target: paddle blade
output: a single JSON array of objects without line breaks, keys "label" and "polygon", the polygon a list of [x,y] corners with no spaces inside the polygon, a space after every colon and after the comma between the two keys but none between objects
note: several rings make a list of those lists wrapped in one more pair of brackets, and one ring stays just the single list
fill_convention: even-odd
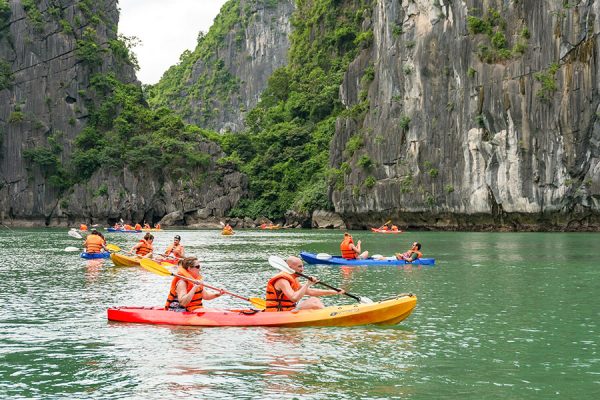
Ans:
[{"label": "paddle blade", "polygon": [[366,297],[362,297],[361,295],[360,299],[360,303],[363,304],[372,304],[373,302],[370,298]]},{"label": "paddle blade", "polygon": [[284,272],[285,272],[292,274],[296,272],[291,268],[289,266],[282,258],[278,256],[272,255],[273,256],[269,256],[268,261],[271,266]]},{"label": "paddle blade", "polygon": [[249,298],[249,301],[258,309],[264,310],[266,307],[266,300],[261,298]]},{"label": "paddle blade", "polygon": [[80,251],[80,249],[76,247],[67,247],[63,250],[66,252],[76,252]]},{"label": "paddle blade", "polygon": [[68,235],[72,237],[78,239],[82,239],[83,237],[74,229],[72,229],[68,231]]},{"label": "paddle blade", "polygon": [[117,252],[121,251],[121,248],[119,246],[112,244],[107,244],[105,247],[110,251]]},{"label": "paddle blade", "polygon": [[328,260],[332,258],[332,256],[330,254],[326,253],[318,253],[316,256],[317,259],[324,260]]},{"label": "paddle blade", "polygon": [[169,276],[173,274],[165,267],[154,261],[150,259],[145,258],[140,261],[140,265],[145,269],[149,271],[158,275],[165,276]]},{"label": "paddle blade", "polygon": [[218,222],[220,223],[221,227],[225,227],[225,225],[222,221]]}]

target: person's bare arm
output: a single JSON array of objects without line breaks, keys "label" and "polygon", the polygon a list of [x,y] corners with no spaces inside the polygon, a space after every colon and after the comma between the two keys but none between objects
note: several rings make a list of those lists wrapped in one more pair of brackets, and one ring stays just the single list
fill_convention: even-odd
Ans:
[{"label": "person's bare arm", "polygon": [[187,290],[187,285],[185,281],[181,280],[176,284],[176,290],[179,304],[185,307],[190,303],[193,297],[196,290],[200,285],[194,284],[189,292]]},{"label": "person's bare arm", "polygon": [[306,295],[309,288],[313,283],[313,281],[309,280],[297,291],[294,291],[291,287],[290,283],[284,279],[280,279],[275,283],[274,288],[284,293],[287,298],[294,302],[298,302],[305,295]]},{"label": "person's bare arm", "polygon": [[344,294],[345,292],[346,291],[342,290],[339,292],[335,290],[327,290],[310,288],[306,291],[309,296],[324,296],[331,295]]}]

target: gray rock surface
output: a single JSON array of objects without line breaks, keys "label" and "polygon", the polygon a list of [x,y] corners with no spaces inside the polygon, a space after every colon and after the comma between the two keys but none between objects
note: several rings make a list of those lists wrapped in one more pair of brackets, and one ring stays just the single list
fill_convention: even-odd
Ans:
[{"label": "gray rock surface", "polygon": [[[369,107],[366,117],[339,119],[331,148],[331,165],[338,168],[344,160],[353,167],[345,177],[343,191],[333,191],[332,198],[336,210],[351,228],[365,228],[391,218],[403,227],[459,229],[598,229],[600,225],[600,175],[597,170],[600,151],[598,48],[600,1],[577,2],[566,7],[560,2],[475,2],[377,0],[371,17],[374,42],[350,66],[340,91],[343,103],[349,108],[358,103],[362,77],[367,67],[372,66],[375,72],[373,81],[367,86]],[[493,48],[488,35],[468,33],[467,15],[482,16],[492,8],[497,8],[506,27],[494,28],[503,33],[511,50],[520,40],[526,44],[525,52],[500,61],[484,61],[477,55],[481,44]],[[347,143],[354,135],[361,135],[364,145],[351,156],[344,152]],[[373,164],[366,168],[357,165],[358,159],[367,156]],[[555,74],[549,72],[554,62],[560,66]],[[546,90],[553,82],[557,90]]]}]

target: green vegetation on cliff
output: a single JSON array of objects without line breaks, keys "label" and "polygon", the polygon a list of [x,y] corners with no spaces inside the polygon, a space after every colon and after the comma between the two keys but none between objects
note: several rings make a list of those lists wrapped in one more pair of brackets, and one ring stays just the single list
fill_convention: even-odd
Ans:
[{"label": "green vegetation on cliff", "polygon": [[[185,117],[195,113],[198,120],[203,121],[209,119],[214,111],[212,99],[216,97],[225,102],[237,87],[238,82],[225,68],[223,60],[216,56],[218,48],[222,46],[227,35],[235,29],[242,31],[245,27],[245,19],[240,17],[239,0],[227,2],[221,9],[208,33],[199,32],[197,48],[192,52],[186,50],[180,57],[180,62],[166,71],[158,84],[148,88],[147,95],[149,104],[154,107],[169,106]],[[200,60],[204,68],[197,71],[193,69]],[[200,109],[192,109],[192,103],[200,105]],[[198,76],[193,76],[194,72]]]}]

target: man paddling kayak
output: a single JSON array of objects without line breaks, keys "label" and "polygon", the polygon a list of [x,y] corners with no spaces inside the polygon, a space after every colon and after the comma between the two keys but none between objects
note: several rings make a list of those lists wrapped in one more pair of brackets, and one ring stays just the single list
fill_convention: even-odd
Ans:
[{"label": "man paddling kayak", "polygon": [[204,287],[200,282],[200,263],[196,257],[187,257],[180,262],[178,267],[177,274],[184,277],[195,280],[195,282],[184,280],[179,277],[175,277],[172,282],[167,300],[165,306],[165,310],[180,311],[193,311],[203,307],[203,300],[212,300],[224,294],[223,289],[216,293],[211,293],[204,291]]},{"label": "man paddling kayak", "polygon": [[162,257],[166,258],[166,261],[176,263],[171,260],[179,260],[185,257],[185,253],[184,248],[180,243],[182,238],[178,235],[174,235],[174,241],[166,250],[162,255]]},{"label": "man paddling kayak", "polygon": [[[270,279],[267,284],[266,293],[266,307],[265,311],[269,312],[299,310],[318,309],[324,308],[322,301],[316,297],[310,297],[302,302],[298,303],[305,295],[312,296],[322,296],[340,294],[344,294],[344,291],[314,289],[310,287],[319,281],[312,276],[304,285],[300,285],[296,274],[290,274],[286,272],[281,272]],[[286,262],[291,269],[298,273],[303,273],[304,264],[300,258],[293,256],[287,259]]]}]

